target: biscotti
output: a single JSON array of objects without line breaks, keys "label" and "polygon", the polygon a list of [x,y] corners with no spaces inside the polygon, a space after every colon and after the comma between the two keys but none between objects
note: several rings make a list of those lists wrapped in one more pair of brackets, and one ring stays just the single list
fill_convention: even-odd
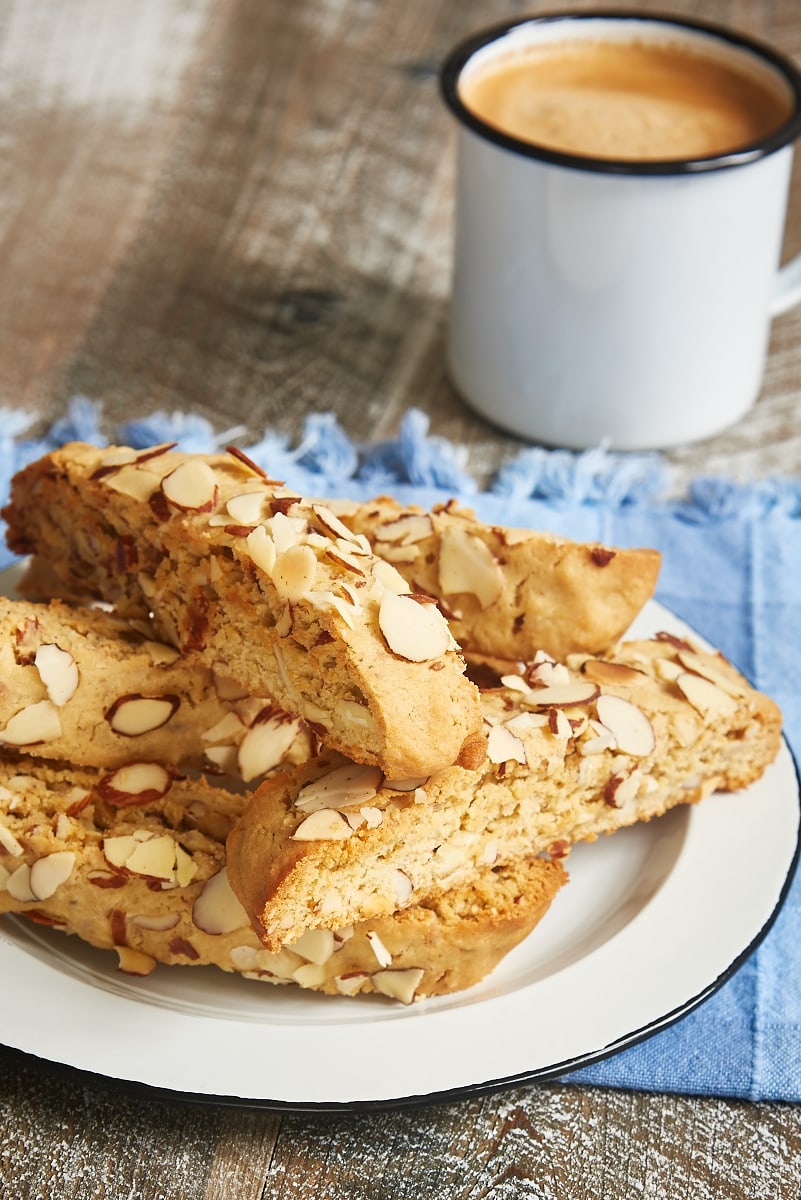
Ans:
[{"label": "biscotti", "polygon": [[417,506],[403,506],[386,496],[364,504],[338,502],[331,506],[351,530],[367,538],[375,552],[396,567],[413,592],[435,596],[448,618],[451,629],[464,652],[528,661],[541,649],[559,660],[572,652],[601,653],[620,640],[655,589],[661,563],[659,551],[647,548],[626,549],[573,541],[546,533],[481,523],[472,511],[451,501],[428,512]]},{"label": "biscotti", "polygon": [[152,616],[159,636],[184,651],[197,652],[211,669],[234,679],[252,695],[269,697],[284,711],[302,716],[327,744],[357,761],[376,765],[395,779],[430,773],[454,762],[475,763],[482,755],[478,693],[464,674],[464,660],[437,605],[408,594],[408,585],[391,565],[373,554],[367,539],[350,531],[323,503],[307,502],[260,471],[239,452],[206,457],[182,454],[166,446],[140,452],[73,443],[31,464],[15,477],[5,514],[11,550],[47,558],[60,598],[76,601],[103,599],[131,619]]},{"label": "biscotti", "polygon": [[173,647],[155,639],[146,622],[136,625],[96,608],[75,608],[59,602],[37,604],[0,597],[0,745],[38,757],[107,769],[104,786],[136,802],[137,792],[159,790],[170,778],[167,768],[184,765],[214,769],[250,781],[283,764],[308,760],[317,741],[304,722],[277,710],[270,700],[251,697],[230,680],[217,675],[195,655],[184,657]]},{"label": "biscotti", "polygon": [[567,878],[562,864],[538,859],[495,870],[484,868],[465,886],[390,916],[340,930],[311,932],[275,955],[263,948],[226,879],[225,838],[246,799],[202,782],[175,781],[168,795],[135,808],[115,809],[98,796],[96,774],[21,761],[0,763],[0,913],[17,913],[76,936],[94,947],[115,951],[122,971],[147,976],[158,964],[212,966],[256,980],[347,996],[373,992],[404,1001],[468,988],[484,977],[534,928]]},{"label": "biscotti", "polygon": [[383,782],[379,772],[329,757],[277,775],[261,785],[228,839],[229,880],[269,949],[276,949],[309,928],[336,928],[413,903],[419,896],[458,886],[477,868],[520,860],[544,852],[558,857],[571,844],[658,816],[675,805],[697,802],[717,789],[741,789],[757,779],[776,756],[780,745],[781,715],[773,702],[752,688],[722,657],[668,636],[625,643],[604,659],[576,655],[569,667],[540,658],[525,675],[504,677],[499,687],[481,694],[488,734],[488,760],[477,773],[451,767],[404,791]]}]

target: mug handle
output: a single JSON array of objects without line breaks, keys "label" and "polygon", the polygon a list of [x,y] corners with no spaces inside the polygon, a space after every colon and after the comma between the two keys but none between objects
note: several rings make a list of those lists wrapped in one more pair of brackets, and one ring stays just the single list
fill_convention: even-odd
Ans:
[{"label": "mug handle", "polygon": [[770,311],[772,318],[781,315],[797,305],[801,300],[801,253],[778,270]]}]

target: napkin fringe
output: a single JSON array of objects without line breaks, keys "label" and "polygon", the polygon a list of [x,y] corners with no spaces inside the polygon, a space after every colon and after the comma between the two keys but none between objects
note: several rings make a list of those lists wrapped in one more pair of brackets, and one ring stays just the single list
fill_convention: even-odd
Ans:
[{"label": "napkin fringe", "polygon": [[217,431],[207,419],[191,412],[158,412],[119,425],[108,437],[102,404],[80,394],[69,401],[66,414],[36,436],[27,436],[36,416],[0,408],[0,497],[5,501],[13,474],[28,463],[73,439],[103,446],[113,443],[142,448],[163,442],[174,442],[185,452],[212,453],[235,443],[271,475],[312,494],[346,493],[349,481],[358,484],[361,495],[407,485],[437,489],[467,502],[480,492],[511,500],[543,500],[555,506],[598,506],[612,509],[659,502],[684,521],[703,523],[764,515],[775,509],[794,518],[801,516],[801,479],[779,478],[744,484],[726,478],[704,477],[695,480],[683,498],[668,500],[669,471],[664,458],[657,453],[613,453],[604,445],[580,452],[527,445],[508,460],[482,489],[467,467],[467,448],[430,434],[428,416],[413,407],[404,415],[396,438],[362,445],[351,440],[331,412],[307,415],[299,442],[293,446],[288,436],[267,430],[259,440],[249,443],[244,425]]}]

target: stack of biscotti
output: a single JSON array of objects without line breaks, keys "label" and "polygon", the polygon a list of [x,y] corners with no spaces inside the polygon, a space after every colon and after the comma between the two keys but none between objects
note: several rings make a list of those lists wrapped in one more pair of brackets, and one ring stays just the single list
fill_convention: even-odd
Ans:
[{"label": "stack of biscotti", "polygon": [[[562,865],[535,858],[495,870],[487,865],[463,887],[421,900],[398,913],[334,931],[313,932],[273,955],[261,944],[227,882],[225,839],[251,797],[225,774],[245,780],[312,757],[317,741],[301,720],[282,714],[266,701],[247,697],[229,680],[218,678],[200,660],[152,639],[150,626],[137,627],[111,613],[53,602],[46,605],[0,598],[0,912],[16,912],[76,935],[97,948],[116,949],[123,971],[144,975],[160,963],[216,966],[257,979],[346,995],[376,992],[402,999],[461,989],[478,981],[534,927],[567,877]],[[183,775],[191,766],[214,767],[212,783]]]},{"label": "stack of biscotti", "polygon": [[[44,797],[58,806],[54,780],[88,795],[81,807],[83,826],[94,830],[100,845],[129,837],[144,806],[164,812],[175,805],[176,766],[213,765],[218,772],[234,770],[247,781],[278,763],[308,758],[322,731],[316,721],[286,715],[265,699],[255,699],[220,670],[221,661],[163,643],[150,615],[110,589],[101,596],[118,601],[114,614],[55,602],[46,605],[6,601],[0,608],[0,651],[3,657],[5,687],[0,695],[0,745],[42,761],[14,764],[13,805],[19,806],[27,790],[30,828],[41,833]],[[562,865],[530,857],[526,861],[478,870],[465,887],[426,897],[386,921],[383,940],[374,928],[348,940],[348,954],[337,958],[338,976],[346,968],[348,983],[337,982],[337,991],[389,990],[402,987],[396,974],[410,960],[415,996],[468,985],[494,966],[510,946],[532,929],[566,878]],[[97,905],[97,889],[115,891],[136,878],[128,865],[108,884],[95,862],[62,846],[46,867],[40,846],[32,861],[24,848],[5,905],[67,928],[97,945],[107,945],[109,912]],[[118,949],[148,953],[151,961],[215,961],[227,967],[219,940],[216,957],[199,951],[189,937],[153,928],[146,935],[157,943],[143,950],[140,920],[133,936],[121,933],[128,904],[112,908]],[[31,869],[39,881],[69,861],[70,873],[53,894],[25,890]],[[159,919],[172,929],[177,910],[185,915],[187,893],[173,882]],[[482,759],[484,738],[474,736],[451,752],[475,761]],[[141,561],[138,549],[129,542],[115,553],[115,567]],[[299,974],[305,986],[332,987],[318,960],[315,983],[307,969]],[[296,501],[273,500],[279,517],[298,521]],[[442,624],[431,604],[423,603],[428,632]],[[373,567],[403,593],[405,586],[377,561]],[[233,466],[251,480],[253,469],[235,456]],[[87,537],[88,521],[72,512],[81,538]],[[70,780],[76,764],[99,769]],[[40,557],[30,576],[47,567],[56,560]],[[154,833],[147,824],[139,827],[139,837]],[[54,588],[76,599],[76,588]],[[469,721],[469,706],[453,723]],[[348,610],[346,625],[352,629],[355,616]],[[345,551],[339,546],[332,560],[337,563]],[[102,543],[99,535],[92,538],[93,552]],[[380,983],[372,983],[377,966],[382,973]],[[358,546],[362,567],[369,554]],[[326,523],[334,528],[337,520],[325,513]],[[125,953],[126,970],[136,960]],[[436,682],[443,664],[434,662]],[[263,977],[278,977],[265,966]],[[335,947],[345,941],[336,930]],[[470,700],[479,694],[468,684]],[[417,759],[402,765],[418,769]],[[447,654],[454,646],[448,633]]]},{"label": "stack of biscotti", "polygon": [[[419,908],[435,914],[425,939],[399,960],[381,933],[380,969],[406,971],[404,999],[457,985],[453,954],[446,985],[421,966],[434,933],[447,941],[460,963],[467,955],[455,931],[467,910],[497,910],[502,924],[516,907],[534,914],[531,928],[564,878],[559,861],[571,845],[757,778],[779,748],[779,712],[721,659],[669,638],[612,646],[653,590],[660,557],[651,551],[622,551],[485,526],[452,505],[432,514],[394,508],[385,499],[363,508],[307,501],[265,477],[241,454],[200,458],[159,447],[145,453],[77,445],[48,456],[16,477],[6,515],[11,549],[35,555],[24,586],[28,594],[107,602],[207,670],[301,718],[320,752],[270,775],[243,807],[227,840],[227,876],[266,954],[280,955],[299,944],[332,944],[367,921],[400,923]],[[518,660],[479,692],[468,680],[454,631],[472,654]]]}]

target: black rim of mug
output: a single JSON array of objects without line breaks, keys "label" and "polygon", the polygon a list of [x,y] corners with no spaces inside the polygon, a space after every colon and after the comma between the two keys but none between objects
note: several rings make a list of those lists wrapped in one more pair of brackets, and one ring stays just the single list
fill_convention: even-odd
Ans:
[{"label": "black rim of mug", "polygon": [[[793,143],[801,134],[801,72],[789,58],[774,48],[730,27],[669,14],[609,8],[545,13],[504,22],[476,32],[457,44],[443,62],[439,75],[441,96],[459,122],[484,139],[522,156],[569,168],[606,174],[679,176],[732,168],[757,161]],[[466,106],[459,95],[459,81],[463,69],[478,51],[510,34],[532,27],[563,22],[567,25],[600,20],[629,21],[640,25],[671,26],[680,32],[695,33],[717,40],[760,59],[782,75],[792,94],[793,108],[787,120],[770,134],[735,151],[717,156],[666,160],[616,160],[566,153],[517,138],[484,121]]]}]

